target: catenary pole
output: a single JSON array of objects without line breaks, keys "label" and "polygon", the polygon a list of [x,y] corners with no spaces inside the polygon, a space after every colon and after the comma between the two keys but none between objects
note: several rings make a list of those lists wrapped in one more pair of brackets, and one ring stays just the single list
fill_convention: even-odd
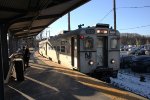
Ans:
[{"label": "catenary pole", "polygon": [[114,29],[116,32],[116,0],[113,0],[113,5],[114,17]]}]

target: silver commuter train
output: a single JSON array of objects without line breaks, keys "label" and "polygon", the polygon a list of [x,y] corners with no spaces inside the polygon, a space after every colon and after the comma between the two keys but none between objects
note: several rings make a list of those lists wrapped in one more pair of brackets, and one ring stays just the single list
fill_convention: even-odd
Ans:
[{"label": "silver commuter train", "polygon": [[43,56],[55,62],[59,63],[72,69],[74,69],[87,74],[93,73],[94,74],[101,75],[99,76],[117,77],[118,70],[120,66],[120,33],[111,28],[110,29],[108,24],[97,24],[96,26],[92,27],[82,28],[80,27],[79,29],[71,31],[64,31],[64,33],[56,36],[54,36],[49,39],[39,42],[39,53]]}]

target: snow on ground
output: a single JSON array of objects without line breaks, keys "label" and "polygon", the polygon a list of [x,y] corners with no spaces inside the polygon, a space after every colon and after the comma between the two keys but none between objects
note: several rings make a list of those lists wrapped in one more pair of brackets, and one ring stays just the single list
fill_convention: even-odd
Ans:
[{"label": "snow on ground", "polygon": [[[112,84],[117,87],[127,90],[140,95],[146,97],[150,99],[150,74],[140,74],[131,72],[128,68],[127,70],[120,70],[118,74],[118,78],[111,78],[111,84]],[[140,76],[142,75],[145,76],[145,82],[141,82],[140,80]]]}]

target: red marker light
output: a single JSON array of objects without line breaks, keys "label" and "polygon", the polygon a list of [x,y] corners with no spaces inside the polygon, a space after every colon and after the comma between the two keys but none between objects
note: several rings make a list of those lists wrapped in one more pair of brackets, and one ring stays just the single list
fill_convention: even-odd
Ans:
[{"label": "red marker light", "polygon": [[117,39],[118,40],[120,40],[119,36]]},{"label": "red marker light", "polygon": [[80,39],[84,39],[84,35],[83,37],[81,34]]}]

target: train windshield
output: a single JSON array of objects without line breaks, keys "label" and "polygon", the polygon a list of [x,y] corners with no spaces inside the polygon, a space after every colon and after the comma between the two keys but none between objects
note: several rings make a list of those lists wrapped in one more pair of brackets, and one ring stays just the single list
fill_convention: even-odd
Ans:
[{"label": "train windshield", "polygon": [[93,38],[89,37],[87,37],[86,39],[85,37],[84,44],[84,48],[87,49],[92,49],[93,47]]},{"label": "train windshield", "polygon": [[118,42],[116,38],[112,38],[114,39],[111,39],[110,43],[111,45],[111,49],[116,49],[117,47]]}]

